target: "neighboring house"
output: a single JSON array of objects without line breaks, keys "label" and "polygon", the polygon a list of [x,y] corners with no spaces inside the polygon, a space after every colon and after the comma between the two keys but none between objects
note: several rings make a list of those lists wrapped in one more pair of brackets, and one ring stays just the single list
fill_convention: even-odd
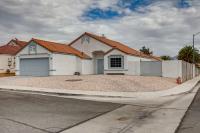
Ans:
[{"label": "neighboring house", "polygon": [[[88,62],[90,59],[90,57],[83,53],[65,44],[62,44],[54,42],[47,41],[36,39],[32,39],[32,40],[28,42],[27,46],[17,53],[16,58],[16,75],[29,76],[39,76],[60,75],[72,75],[79,70],[79,64],[80,62],[84,65],[81,67],[85,67],[87,69]],[[90,74],[90,72],[84,71],[83,70],[83,74]]]},{"label": "neighboring house", "polygon": [[19,39],[13,39],[6,44],[7,45],[0,46],[0,73],[6,73],[7,71],[14,72],[15,72],[15,57],[16,53],[20,50],[25,46],[27,42],[18,40]]},{"label": "neighboring house", "polygon": [[89,67],[92,70],[90,74],[122,74],[137,75],[136,72],[132,72],[137,68],[132,68],[131,62],[132,64],[136,61],[160,61],[160,58],[150,55],[150,56],[129,47],[119,42],[115,41],[109,39],[104,36],[99,36],[89,33],[86,32],[76,39],[69,44],[71,46],[82,52],[83,52],[91,57],[92,59]]},{"label": "neighboring house", "polygon": [[73,75],[77,72],[84,75],[89,74],[127,74],[134,75],[132,66],[128,63],[135,61],[160,61],[160,59],[156,57],[146,55],[138,51],[120,43],[106,38],[106,37],[99,36],[88,33],[85,33],[70,43],[69,45],[52,42],[41,40],[36,39],[32,39],[22,50],[17,53],[16,58],[16,75],[35,76],[63,75]]}]

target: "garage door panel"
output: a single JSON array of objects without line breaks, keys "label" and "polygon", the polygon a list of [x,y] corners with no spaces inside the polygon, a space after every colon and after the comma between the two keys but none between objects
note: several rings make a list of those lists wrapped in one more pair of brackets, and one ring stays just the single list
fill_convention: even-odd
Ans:
[{"label": "garage door panel", "polygon": [[25,76],[48,76],[49,74],[49,58],[35,58],[33,59],[20,59],[20,75]]}]

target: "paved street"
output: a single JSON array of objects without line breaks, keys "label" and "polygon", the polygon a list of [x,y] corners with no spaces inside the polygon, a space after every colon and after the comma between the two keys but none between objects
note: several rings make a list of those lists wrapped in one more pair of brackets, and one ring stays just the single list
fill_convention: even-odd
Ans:
[{"label": "paved street", "polygon": [[[0,92],[0,133],[83,133],[89,133],[92,131],[94,133],[134,133],[132,132],[141,133],[171,133],[175,131],[187,109],[200,86],[199,84],[189,93],[184,93],[177,95],[173,95],[157,98],[157,97],[147,101],[133,98],[107,98],[103,97],[99,98],[94,96],[90,97],[80,96],[65,96],[65,98],[35,94],[26,93],[2,90]],[[179,130],[187,132],[186,128],[190,127],[191,120],[196,120],[198,123],[198,114],[197,117],[189,119],[189,122],[181,126],[186,126]],[[188,87],[187,84],[182,84],[184,90],[184,86]],[[123,107],[122,104],[128,104]],[[72,97],[80,99],[73,99]]]},{"label": "paved street", "polygon": [[67,98],[59,98],[51,96],[45,96],[33,94],[25,94],[14,92],[10,92],[0,91],[0,133],[57,133],[69,128],[87,121],[88,120],[104,114],[107,112],[114,110],[120,107],[122,105],[117,104],[98,102],[71,99]]},{"label": "paved street", "polygon": [[179,131],[178,129],[177,133],[199,133],[200,131],[200,91],[198,91],[198,92],[195,99],[194,100],[187,113],[186,114],[185,118],[183,120],[182,124],[180,126]]}]

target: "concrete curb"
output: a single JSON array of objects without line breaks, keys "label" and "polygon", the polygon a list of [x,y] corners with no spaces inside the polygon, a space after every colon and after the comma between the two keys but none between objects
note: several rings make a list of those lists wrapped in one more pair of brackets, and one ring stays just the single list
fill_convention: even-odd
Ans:
[{"label": "concrete curb", "polygon": [[[184,119],[186,116],[186,115],[188,112],[193,103],[197,96],[197,94],[199,90],[200,89],[197,89],[195,94],[193,98],[188,106],[186,111],[185,112],[178,125],[174,133],[177,133],[180,128],[181,124],[182,124]],[[194,87],[194,89],[195,89],[195,88]]]},{"label": "concrete curb", "polygon": [[114,97],[118,98],[123,97],[121,98],[126,98],[145,99],[150,99],[158,97],[158,98],[163,97],[178,95],[185,93],[188,93],[193,90],[193,89],[197,84],[200,80],[200,76],[197,77],[182,84],[170,89],[161,91],[151,92],[111,92],[95,91],[91,91],[73,90],[60,89],[42,88],[31,87],[17,86],[6,86],[0,85],[0,89],[3,90],[18,91],[27,92],[42,93],[49,94],[53,94],[65,96],[82,96],[107,97]]}]

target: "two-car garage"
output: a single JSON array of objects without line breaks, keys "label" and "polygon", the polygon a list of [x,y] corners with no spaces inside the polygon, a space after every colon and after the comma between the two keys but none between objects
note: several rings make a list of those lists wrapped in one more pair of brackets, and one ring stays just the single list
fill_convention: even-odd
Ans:
[{"label": "two-car garage", "polygon": [[49,58],[24,58],[20,59],[20,75],[23,76],[49,76]]}]

